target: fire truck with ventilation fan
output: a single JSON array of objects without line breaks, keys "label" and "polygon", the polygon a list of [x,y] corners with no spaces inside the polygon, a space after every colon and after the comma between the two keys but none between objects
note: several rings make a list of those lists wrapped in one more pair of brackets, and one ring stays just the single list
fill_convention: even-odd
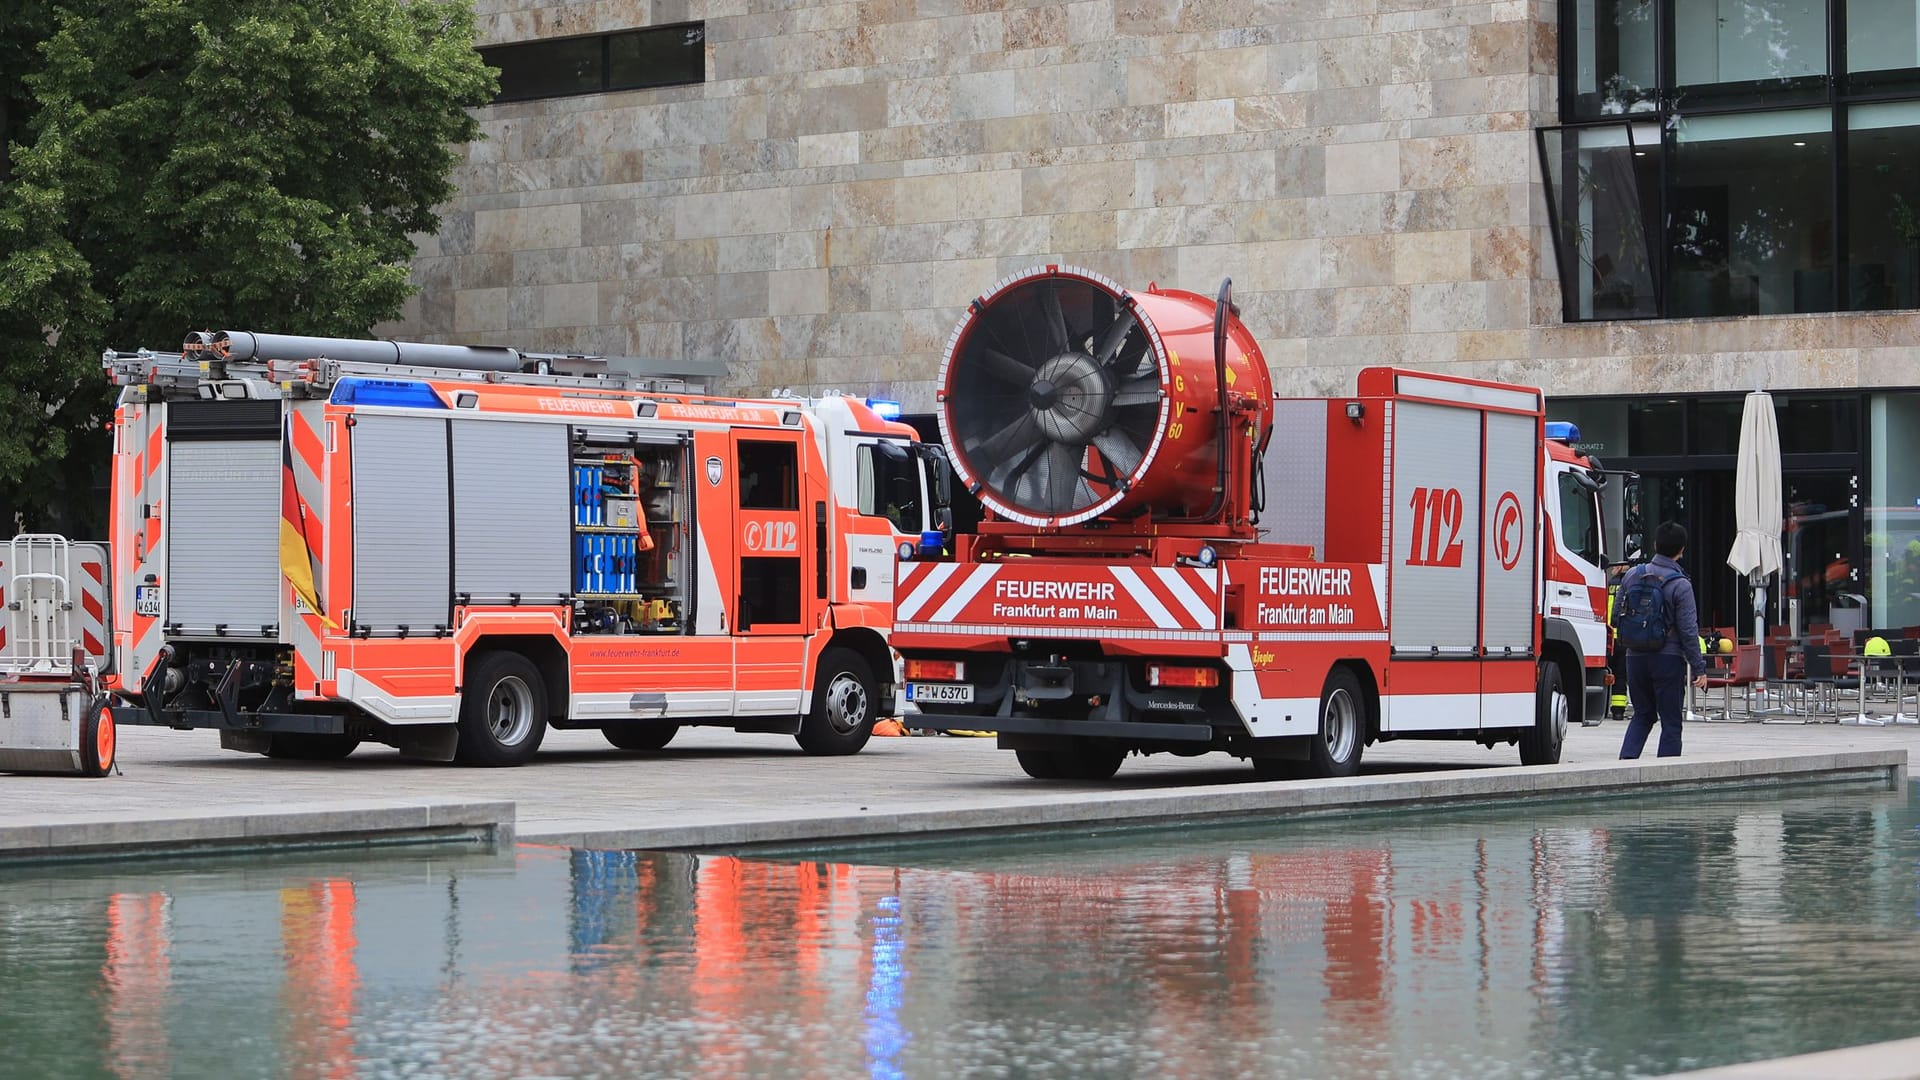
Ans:
[{"label": "fire truck with ventilation fan", "polygon": [[951,559],[903,545],[894,632],[917,728],[992,731],[1033,778],[1106,779],[1129,754],[1224,752],[1251,760],[1262,777],[1352,775],[1367,744],[1405,738],[1517,743],[1524,764],[1557,763],[1568,726],[1606,707],[1606,637],[1599,464],[1547,433],[1541,392],[1530,387],[1383,367],[1364,369],[1352,396],[1276,399],[1260,349],[1233,309],[1229,282],[1215,298],[1156,286],[1133,294],[1089,271],[1051,266],[1010,276],[971,304],[947,344],[939,377],[940,427],[956,476],[988,512],[977,533],[956,537]]}]

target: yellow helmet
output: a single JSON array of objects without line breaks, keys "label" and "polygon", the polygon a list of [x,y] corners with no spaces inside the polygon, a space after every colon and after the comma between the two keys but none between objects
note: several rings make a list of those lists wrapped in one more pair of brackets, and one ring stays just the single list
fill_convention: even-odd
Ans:
[{"label": "yellow helmet", "polygon": [[1868,656],[1891,656],[1891,647],[1884,637],[1876,635],[1867,639],[1862,649],[1862,654]]}]

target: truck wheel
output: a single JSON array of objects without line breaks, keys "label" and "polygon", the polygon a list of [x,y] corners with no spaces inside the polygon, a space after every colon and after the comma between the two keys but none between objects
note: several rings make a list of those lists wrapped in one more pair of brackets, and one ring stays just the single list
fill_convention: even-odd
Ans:
[{"label": "truck wheel", "polygon": [[265,753],[269,758],[310,761],[328,761],[344,759],[356,749],[362,740],[343,734],[322,734],[277,732],[270,735],[269,747]]},{"label": "truck wheel", "polygon": [[533,757],[545,735],[547,705],[545,687],[533,663],[515,652],[488,652],[469,659],[458,720],[459,737],[454,759],[460,763],[481,766],[511,766],[523,764]]},{"label": "truck wheel", "polygon": [[1357,772],[1363,749],[1367,710],[1365,696],[1355,675],[1346,667],[1337,667],[1329,674],[1321,697],[1318,735],[1311,741],[1308,775],[1319,778],[1352,776]]},{"label": "truck wheel", "polygon": [[618,749],[636,751],[656,751],[665,747],[675,736],[680,728],[677,724],[644,723],[640,724],[626,724],[604,728],[603,734],[609,743]]},{"label": "truck wheel", "polygon": [[1545,765],[1559,763],[1569,718],[1569,700],[1563,688],[1558,664],[1544,662],[1539,665],[1536,687],[1535,716],[1533,726],[1522,733],[1518,741],[1522,765]]},{"label": "truck wheel", "polygon": [[1016,749],[1016,758],[1023,771],[1030,777],[1036,779],[1058,779],[1062,776],[1059,763],[1052,751],[1031,749]]},{"label": "truck wheel", "polygon": [[868,741],[877,715],[877,697],[869,665],[859,654],[841,647],[831,647],[824,652],[820,660],[811,710],[802,722],[796,741],[806,753],[821,756],[841,756],[858,753]]},{"label": "truck wheel", "polygon": [[1116,774],[1127,755],[1127,749],[1101,741],[1083,740],[1070,749],[1055,752],[1061,778],[1076,780],[1107,780]]},{"label": "truck wheel", "polygon": [[99,707],[90,710],[81,732],[81,773],[88,777],[103,777],[112,770],[117,752],[117,728],[110,708]]}]

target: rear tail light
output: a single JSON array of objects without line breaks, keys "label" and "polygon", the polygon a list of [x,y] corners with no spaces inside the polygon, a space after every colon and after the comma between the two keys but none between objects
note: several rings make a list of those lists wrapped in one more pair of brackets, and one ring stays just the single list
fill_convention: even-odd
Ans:
[{"label": "rear tail light", "polygon": [[905,675],[908,680],[917,681],[957,681],[964,678],[964,663],[957,661],[909,660],[905,662]]},{"label": "rear tail light", "polygon": [[1148,684],[1155,687],[1175,687],[1202,688],[1217,687],[1219,683],[1219,670],[1209,667],[1193,667],[1152,664],[1147,667]]}]

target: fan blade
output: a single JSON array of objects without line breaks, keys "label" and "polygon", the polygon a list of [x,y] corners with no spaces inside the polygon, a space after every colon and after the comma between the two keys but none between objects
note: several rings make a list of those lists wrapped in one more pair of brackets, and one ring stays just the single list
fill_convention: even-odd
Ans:
[{"label": "fan blade", "polygon": [[1030,385],[1035,375],[1034,369],[1011,356],[989,346],[981,345],[973,354],[979,361],[979,369],[985,373],[1022,387]]},{"label": "fan blade", "polygon": [[1058,283],[1054,283],[1044,290],[1044,311],[1053,351],[1055,355],[1067,352],[1069,347],[1069,334],[1060,300]]},{"label": "fan blade", "polygon": [[1046,454],[1046,505],[1053,513],[1063,513],[1074,509],[1084,453],[1084,447],[1056,443],[1051,445]]},{"label": "fan blade", "polygon": [[1154,375],[1147,375],[1123,384],[1116,393],[1112,401],[1113,407],[1158,403],[1161,394],[1158,377]]},{"label": "fan blade", "polygon": [[1021,483],[1032,478],[1035,464],[1051,444],[1042,435],[1035,442],[1021,446],[1017,452],[1010,454],[996,467],[991,468],[986,481],[987,485],[1018,499],[1018,489]]},{"label": "fan blade", "polygon": [[1112,468],[1122,477],[1131,477],[1140,464],[1143,457],[1141,450],[1122,432],[1116,429],[1110,429],[1095,437],[1093,445]]},{"label": "fan blade", "polygon": [[1022,436],[1038,434],[1030,413],[1023,408],[1014,420],[999,430],[967,447],[971,453],[977,455],[980,463],[988,465],[1013,457],[1015,450],[1024,448],[1026,441]]},{"label": "fan blade", "polygon": [[1103,368],[1109,366],[1119,359],[1120,352],[1130,336],[1136,324],[1135,320],[1131,314],[1123,311],[1114,320],[1096,347],[1094,358]]}]

